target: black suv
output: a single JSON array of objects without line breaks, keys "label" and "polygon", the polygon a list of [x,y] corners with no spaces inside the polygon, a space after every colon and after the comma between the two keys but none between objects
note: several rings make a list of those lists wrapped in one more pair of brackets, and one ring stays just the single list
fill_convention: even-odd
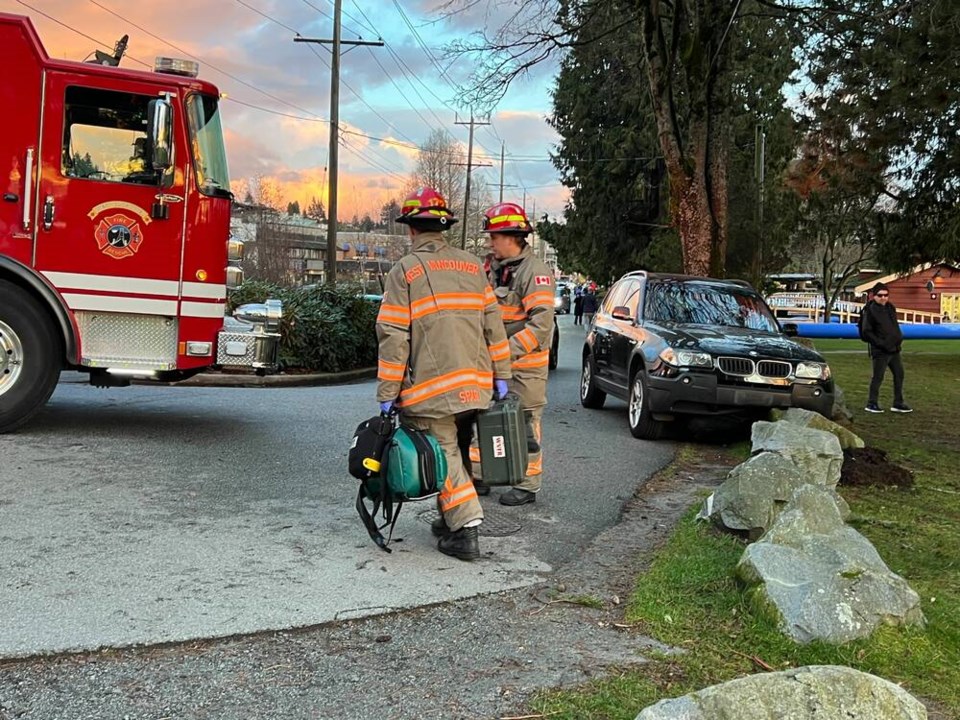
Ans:
[{"label": "black suv", "polygon": [[757,410],[775,407],[802,407],[830,416],[835,391],[829,368],[821,355],[789,338],[796,335],[796,326],[786,325],[783,330],[760,295],[745,282],[638,271],[623,276],[608,292],[590,327],[583,350],[580,398],[584,408],[601,408],[608,393],[629,402],[629,427],[635,438],[658,439],[666,422],[681,416],[740,414],[757,414]]}]

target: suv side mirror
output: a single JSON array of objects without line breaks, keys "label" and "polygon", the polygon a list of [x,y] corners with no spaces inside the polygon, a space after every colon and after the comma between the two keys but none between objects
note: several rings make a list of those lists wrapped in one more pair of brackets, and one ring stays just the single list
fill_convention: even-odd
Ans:
[{"label": "suv side mirror", "polygon": [[172,165],[172,157],[173,111],[170,102],[165,99],[155,99],[148,102],[148,125],[147,130],[148,142],[151,153],[151,164],[153,171],[166,172]]},{"label": "suv side mirror", "polygon": [[632,316],[630,308],[626,306],[615,306],[612,311],[612,317],[617,320],[628,321],[632,322],[634,318]]},{"label": "suv side mirror", "polygon": [[783,323],[782,328],[783,334],[789,337],[797,337],[799,334],[799,329],[797,323]]}]

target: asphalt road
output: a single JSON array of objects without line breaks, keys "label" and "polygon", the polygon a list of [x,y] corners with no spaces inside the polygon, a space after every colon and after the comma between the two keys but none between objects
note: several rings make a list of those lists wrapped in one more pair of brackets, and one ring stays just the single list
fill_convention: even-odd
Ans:
[{"label": "asphalt road", "polygon": [[333,387],[274,389],[139,387],[103,390],[67,380],[61,383],[47,408],[21,432],[0,439],[0,658],[219,637],[309,626],[528,586],[549,577],[554,568],[576,557],[597,535],[617,522],[624,502],[648,477],[672,458],[672,442],[648,443],[630,437],[623,403],[609,401],[606,411],[584,411],[576,398],[583,331],[562,315],[560,368],[550,376],[550,405],[544,417],[544,487],[535,505],[504,509],[493,495],[483,500],[487,515],[479,562],[463,563],[438,554],[428,527],[432,502],[406,505],[395,534],[403,539],[389,556],[370,543],[354,509],[356,482],[346,474],[346,448],[356,425],[376,411],[373,381]]}]

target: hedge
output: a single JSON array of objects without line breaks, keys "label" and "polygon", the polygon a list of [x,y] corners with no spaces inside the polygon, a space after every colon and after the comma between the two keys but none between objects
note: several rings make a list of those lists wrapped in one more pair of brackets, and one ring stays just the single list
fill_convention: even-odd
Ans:
[{"label": "hedge", "polygon": [[283,304],[283,314],[279,358],[281,370],[298,370],[316,372],[338,372],[377,365],[377,344],[375,327],[378,305],[362,297],[360,286],[322,285],[294,288],[287,288],[259,281],[249,281],[230,293],[227,310],[232,312],[237,306],[252,302],[262,302],[268,298],[280,299]]}]

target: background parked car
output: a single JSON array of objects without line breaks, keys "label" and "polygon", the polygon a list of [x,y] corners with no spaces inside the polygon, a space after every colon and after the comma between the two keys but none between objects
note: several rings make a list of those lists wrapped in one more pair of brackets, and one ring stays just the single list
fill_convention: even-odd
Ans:
[{"label": "background parked car", "polygon": [[569,287],[565,285],[557,285],[555,299],[555,312],[561,314],[568,314],[571,310],[572,293]]},{"label": "background parked car", "polygon": [[608,393],[629,402],[628,423],[634,437],[655,439],[661,436],[666,422],[683,416],[754,415],[773,407],[802,407],[829,416],[833,405],[834,387],[828,364],[817,352],[790,339],[797,327],[788,324],[783,330],[760,295],[745,282],[676,275],[655,274],[643,271],[625,274],[608,292],[589,331],[583,348],[580,396],[583,407],[601,408]]},{"label": "background parked car", "polygon": [[557,368],[558,364],[559,353],[560,335],[558,326],[555,316],[554,319],[553,336],[548,359],[548,369],[553,370]]}]

